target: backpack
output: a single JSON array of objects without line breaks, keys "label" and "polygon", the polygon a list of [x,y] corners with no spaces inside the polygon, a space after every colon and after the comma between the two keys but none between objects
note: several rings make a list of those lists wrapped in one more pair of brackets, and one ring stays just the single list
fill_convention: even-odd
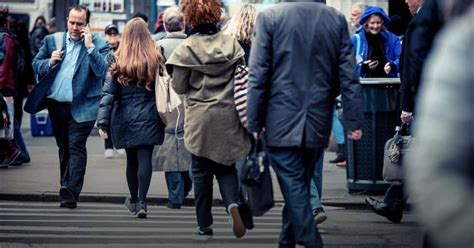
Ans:
[{"label": "backpack", "polygon": [[11,90],[15,89],[14,85],[16,72],[17,68],[17,53],[15,50],[16,45],[14,36],[6,32],[0,32],[0,89],[7,88]]}]

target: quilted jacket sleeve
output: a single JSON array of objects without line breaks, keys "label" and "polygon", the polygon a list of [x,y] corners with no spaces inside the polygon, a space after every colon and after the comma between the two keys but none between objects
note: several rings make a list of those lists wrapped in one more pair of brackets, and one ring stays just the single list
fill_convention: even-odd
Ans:
[{"label": "quilted jacket sleeve", "polygon": [[117,83],[116,78],[112,76],[110,72],[107,72],[106,78],[104,84],[102,88],[102,93],[98,113],[97,122],[97,126],[101,129],[105,131],[109,131],[111,124],[111,114],[116,96],[117,88]]}]

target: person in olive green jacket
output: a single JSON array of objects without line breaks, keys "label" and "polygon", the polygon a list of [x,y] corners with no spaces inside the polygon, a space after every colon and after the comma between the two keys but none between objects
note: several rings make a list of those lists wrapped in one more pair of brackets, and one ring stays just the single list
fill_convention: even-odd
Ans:
[{"label": "person in olive green jacket", "polygon": [[213,221],[211,211],[212,202],[213,176],[217,177],[222,197],[233,222],[233,230],[236,237],[242,237],[246,232],[237,205],[239,198],[237,172],[235,168],[235,162],[245,157],[250,152],[250,144],[249,135],[240,123],[233,97],[233,76],[236,65],[243,62],[244,52],[237,40],[218,31],[216,26],[220,16],[220,0],[211,0],[201,4],[196,0],[189,0],[182,4],[184,19],[193,29],[189,38],[178,46],[168,60],[167,65],[173,65],[173,79],[172,88],[179,94],[186,94],[186,103],[184,131],[185,146],[192,155],[192,169],[198,230],[194,235],[195,239],[204,240],[212,239],[213,232],[211,226]]}]

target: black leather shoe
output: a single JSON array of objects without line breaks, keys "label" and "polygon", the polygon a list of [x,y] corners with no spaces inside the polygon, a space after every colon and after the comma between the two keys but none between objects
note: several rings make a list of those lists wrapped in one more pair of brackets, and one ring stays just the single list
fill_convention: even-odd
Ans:
[{"label": "black leather shoe", "polygon": [[384,201],[378,200],[372,197],[367,197],[365,200],[369,207],[377,214],[385,217],[392,222],[396,223],[400,223],[403,215],[403,209],[395,209],[388,206]]},{"label": "black leather shoe", "polygon": [[[73,193],[66,187],[61,187],[59,193],[61,201],[62,202],[64,202],[64,206],[67,208],[76,208],[77,206],[76,199]],[[61,208],[61,203],[60,206]]]},{"label": "black leather shoe", "polygon": [[59,205],[60,208],[65,208],[66,206],[66,202],[65,201],[61,201]]}]

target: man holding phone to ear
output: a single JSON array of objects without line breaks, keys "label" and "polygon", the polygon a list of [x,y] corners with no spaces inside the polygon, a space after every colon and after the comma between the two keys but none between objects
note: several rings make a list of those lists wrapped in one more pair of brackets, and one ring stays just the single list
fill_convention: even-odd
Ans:
[{"label": "man holding phone to ear", "polygon": [[86,141],[94,125],[97,115],[99,105],[102,83],[105,77],[107,67],[105,61],[105,57],[109,51],[108,43],[103,39],[91,33],[89,27],[90,12],[85,6],[75,5],[69,8],[67,20],[67,28],[66,32],[59,34],[62,42],[62,49],[56,46],[58,34],[47,35],[40,50],[33,61],[33,66],[36,73],[43,82],[51,84],[46,95],[42,96],[33,94],[29,97],[46,97],[45,103],[51,118],[54,136],[59,149],[60,171],[60,207],[76,208],[79,195],[83,185],[87,158]]}]

